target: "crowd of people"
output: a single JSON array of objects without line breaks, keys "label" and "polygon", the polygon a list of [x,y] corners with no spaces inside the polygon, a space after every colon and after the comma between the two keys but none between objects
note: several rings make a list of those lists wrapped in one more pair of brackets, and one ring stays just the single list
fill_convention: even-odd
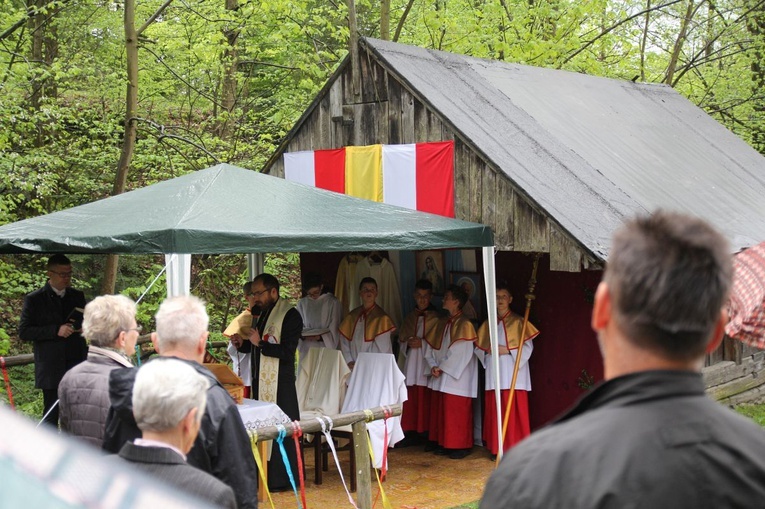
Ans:
[{"label": "crowd of people", "polygon": [[[498,364],[492,360],[487,322],[477,327],[462,313],[469,297],[460,285],[445,287],[442,310],[433,306],[433,281],[421,278],[414,286],[415,309],[403,319],[400,329],[378,304],[376,279],[364,277],[358,287],[361,304],[342,317],[341,306],[316,275],[304,278],[304,296],[295,307],[280,296],[278,279],[263,273],[243,286],[248,309],[241,327],[231,334],[230,351],[241,373],[248,373],[252,398],[277,404],[292,421],[300,418],[295,381],[296,360],[313,348],[338,349],[351,371],[362,352],[393,353],[396,340],[409,395],[402,412],[402,428],[413,438],[426,440],[424,449],[457,460],[467,457],[475,443],[473,406],[478,397],[480,365],[485,368],[482,440],[492,455],[509,451],[487,484],[480,507],[753,507],[765,498],[765,430],[706,398],[700,371],[704,355],[719,345],[726,319],[723,306],[731,284],[731,259],[725,239],[703,221],[678,214],[661,212],[629,222],[615,234],[607,268],[595,296],[592,323],[603,354],[605,379],[564,415],[530,437],[527,393],[531,388],[528,364],[538,329],[510,311],[513,296],[504,281],[497,284]],[[86,304],[83,293],[71,288],[72,264],[64,255],[54,255],[47,264],[48,283],[25,298],[18,335],[34,344],[36,386],[44,391],[44,420],[90,443],[180,489],[222,507],[257,507],[258,475],[249,439],[233,399],[202,362],[206,351],[209,320],[203,301],[193,296],[168,298],[158,308],[152,340],[159,357],[136,369],[130,361],[141,329],[136,322],[136,305],[125,296],[100,296]],[[503,415],[514,377],[515,395],[503,444],[498,442],[494,366],[498,365]],[[289,489],[285,462],[272,462],[267,481],[272,492]],[[285,441],[290,466],[297,469],[295,444]]]}]

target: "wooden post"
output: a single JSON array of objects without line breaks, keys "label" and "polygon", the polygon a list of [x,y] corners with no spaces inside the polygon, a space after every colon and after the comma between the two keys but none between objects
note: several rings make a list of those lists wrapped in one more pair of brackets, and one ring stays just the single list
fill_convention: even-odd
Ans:
[{"label": "wooden post", "polygon": [[372,509],[372,484],[368,437],[365,421],[359,421],[352,424],[353,437],[354,441],[354,449],[353,453],[356,459],[356,472],[352,473],[357,476],[357,501],[359,509]]},{"label": "wooden post", "polygon": [[[268,479],[268,441],[263,441],[258,443],[258,447],[260,455],[262,459],[262,466],[263,470],[262,477]],[[263,483],[262,478],[258,478],[258,502],[265,502],[267,499],[267,486]]]}]

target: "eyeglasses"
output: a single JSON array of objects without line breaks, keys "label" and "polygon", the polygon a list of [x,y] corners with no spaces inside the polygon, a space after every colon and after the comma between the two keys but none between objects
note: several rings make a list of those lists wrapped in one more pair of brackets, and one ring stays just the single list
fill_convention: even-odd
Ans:
[{"label": "eyeglasses", "polygon": [[125,332],[134,331],[135,331],[140,334],[142,331],[142,326],[138,325],[136,327],[125,330]]},{"label": "eyeglasses", "polygon": [[50,270],[51,273],[63,278],[71,278],[73,274],[73,272],[72,271],[66,272],[59,272]]},{"label": "eyeglasses", "polygon": [[261,295],[269,291],[268,289],[266,289],[259,291],[251,292],[251,295],[259,297]]}]

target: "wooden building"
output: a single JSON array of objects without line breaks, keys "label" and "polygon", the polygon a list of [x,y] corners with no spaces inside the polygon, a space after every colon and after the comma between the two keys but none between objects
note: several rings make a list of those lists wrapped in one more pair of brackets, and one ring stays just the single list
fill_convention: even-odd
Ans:
[{"label": "wooden building", "polygon": [[[495,231],[498,277],[509,281],[514,290],[516,311],[522,312],[533,252],[542,254],[531,318],[541,331],[531,362],[533,392],[530,399],[533,426],[542,425],[567,406],[593,381],[603,377],[599,350],[589,322],[593,296],[607,258],[611,233],[626,218],[661,208],[684,211],[705,218],[726,233],[736,252],[765,238],[765,158],[668,86],[619,81],[562,71],[484,60],[371,39],[361,39],[358,63],[346,58],[271,157],[263,171],[284,177],[283,152],[339,148],[345,146],[455,140],[455,217],[488,225]],[[714,394],[734,402],[741,391],[758,392],[763,356],[729,339],[710,359],[708,379]],[[336,267],[337,255],[301,257],[304,268],[317,268],[328,281],[336,276],[327,267]]]}]

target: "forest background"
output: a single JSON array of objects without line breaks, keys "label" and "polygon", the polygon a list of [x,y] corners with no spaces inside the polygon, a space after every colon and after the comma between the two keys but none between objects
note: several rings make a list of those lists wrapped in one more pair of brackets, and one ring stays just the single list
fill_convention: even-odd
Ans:
[{"label": "forest background", "polygon": [[[765,155],[765,0],[67,0],[0,0],[0,225],[94,201],[223,162],[258,171],[348,52],[351,26],[357,26],[358,34],[478,57],[671,86]],[[80,256],[72,256],[75,266],[74,285],[89,297],[116,291],[137,299],[165,264],[162,256]],[[246,277],[244,255],[193,256],[192,292],[207,300],[214,340],[243,305],[241,286]],[[0,356],[31,352],[31,345],[17,340],[17,326],[24,295],[45,283],[44,255],[0,256]],[[300,296],[296,253],[267,256],[266,268],[286,283],[283,294],[292,300]],[[40,415],[41,403],[33,387],[31,366],[11,369],[12,387],[23,412]],[[153,329],[152,317],[166,290],[161,278],[140,303],[138,320],[145,330]],[[266,208],[255,197],[241,205],[241,221],[268,221]]]}]

